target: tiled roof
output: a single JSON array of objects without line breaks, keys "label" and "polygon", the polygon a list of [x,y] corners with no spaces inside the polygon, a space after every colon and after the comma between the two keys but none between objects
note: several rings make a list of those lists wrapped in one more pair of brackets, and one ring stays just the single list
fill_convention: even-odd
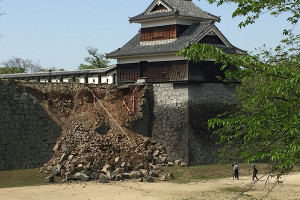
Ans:
[{"label": "tiled roof", "polygon": [[[194,43],[199,42],[201,38],[205,35],[210,28],[215,27],[214,22],[210,21],[211,22],[204,22],[193,24],[181,35],[177,39],[171,40],[166,40],[146,42],[141,42],[141,34],[140,32],[135,36],[126,44],[122,47],[113,52],[106,54],[107,58],[115,58],[122,57],[139,56],[146,55],[175,53],[184,48],[190,47]],[[227,53],[232,54],[246,54],[246,52],[237,48],[232,45],[232,47],[219,46]]]},{"label": "tiled roof", "polygon": [[146,20],[157,19],[157,18],[176,17],[174,16],[192,18],[197,19],[203,21],[208,21],[206,20],[213,21],[220,21],[220,17],[211,14],[201,9],[190,0],[162,0],[160,1],[167,5],[172,10],[161,12],[147,13],[147,11],[152,5],[156,3],[157,0],[155,0],[146,10],[146,11],[134,17],[130,18],[129,22],[138,22]]},{"label": "tiled roof", "polygon": [[[114,65],[112,66],[107,68],[91,69],[85,70],[67,71],[53,71],[51,72],[51,76],[69,76],[76,75],[78,76],[88,74],[90,75],[102,73],[107,73],[111,71],[116,69],[116,65]],[[50,74],[50,72],[38,72],[36,73],[26,73],[8,74],[0,74],[0,79],[13,78],[23,78],[42,77],[48,77]]]}]

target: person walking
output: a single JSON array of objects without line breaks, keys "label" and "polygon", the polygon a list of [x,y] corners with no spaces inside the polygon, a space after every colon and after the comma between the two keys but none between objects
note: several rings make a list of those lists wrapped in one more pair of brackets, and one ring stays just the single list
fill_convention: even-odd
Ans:
[{"label": "person walking", "polygon": [[[235,178],[235,173],[233,171],[233,181]],[[233,169],[234,168],[234,164],[232,164]]]},{"label": "person walking", "polygon": [[234,178],[238,180],[239,180],[239,168],[240,168],[238,164],[237,166],[237,162],[234,162],[234,167],[233,168],[234,174]]},{"label": "person walking", "polygon": [[257,181],[259,180],[257,176],[257,173],[258,171],[255,165],[255,163],[252,164],[253,166],[252,178],[253,182],[255,177]]}]

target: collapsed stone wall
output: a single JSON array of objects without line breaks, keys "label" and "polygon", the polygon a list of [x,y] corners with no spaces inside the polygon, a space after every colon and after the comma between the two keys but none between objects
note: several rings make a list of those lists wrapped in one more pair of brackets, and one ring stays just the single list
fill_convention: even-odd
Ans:
[{"label": "collapsed stone wall", "polygon": [[219,159],[218,154],[218,148],[217,144],[218,140],[217,136],[213,135],[208,129],[207,121],[221,113],[234,108],[238,104],[234,96],[236,93],[236,89],[221,83],[167,83],[163,84],[153,84],[154,100],[154,117],[153,136],[159,143],[164,145],[171,160],[182,159],[190,165],[208,164],[217,163]]},{"label": "collapsed stone wall", "polygon": [[0,82],[0,170],[23,169],[27,168],[40,167],[51,158],[52,149],[55,144],[57,139],[61,133],[61,129],[57,123],[51,119],[39,104],[36,98],[27,92],[26,88],[18,85],[13,82],[9,83],[4,83]]},{"label": "collapsed stone wall", "polygon": [[[96,165],[102,167],[108,163],[113,163],[116,158],[128,163],[132,168],[140,166],[149,167],[149,159],[154,153],[158,157],[165,153],[162,148],[149,138],[144,137],[141,135],[151,135],[152,128],[149,122],[152,116],[145,86],[136,86],[124,87],[105,85],[90,86],[83,84],[55,84],[10,82],[6,84],[1,84],[0,126],[1,159],[0,164],[1,170],[40,167],[44,165],[46,171],[57,165],[68,166],[71,162],[74,166],[83,165],[88,172],[90,168],[85,166]],[[117,126],[116,122],[126,131],[125,135]],[[160,159],[160,163],[166,162],[166,155]],[[140,135],[130,131],[130,128],[137,131]],[[108,114],[105,109],[110,112],[115,121]],[[135,99],[132,95],[134,90]],[[101,101],[102,105],[97,100]]]},{"label": "collapsed stone wall", "polygon": [[[131,112],[133,88],[113,86],[98,86],[92,89],[122,127],[127,128],[131,135],[137,133],[144,136],[151,137],[166,148],[166,152],[161,152],[164,156],[173,161],[180,159],[191,165],[210,164],[218,161],[218,155],[213,153],[218,151],[217,138],[210,133],[207,128],[207,120],[227,110],[235,107],[237,103],[233,95],[237,93],[235,89],[220,83],[164,83],[136,87],[135,110]],[[109,136],[110,131],[117,131],[116,127],[112,126],[111,121],[103,110],[95,110],[95,100],[84,84],[72,84],[12,83],[6,84],[0,83],[0,170],[37,167],[41,166],[51,158],[50,163],[54,165],[61,162],[62,152],[52,150],[55,144],[61,146],[69,143],[70,148],[80,147],[65,136],[73,136],[74,126],[81,127],[83,121],[87,129],[81,134],[90,133]],[[75,149],[74,160],[78,154],[75,151],[81,152],[91,148],[89,140],[82,143],[82,149]],[[102,165],[106,162],[110,162],[119,155],[108,149],[112,156],[101,160]],[[123,154],[123,160],[128,160],[133,154]],[[142,157],[153,151],[148,149]],[[145,140],[141,137],[135,136],[136,140]],[[140,164],[132,159],[132,165]],[[71,133],[66,135],[62,133]]]}]

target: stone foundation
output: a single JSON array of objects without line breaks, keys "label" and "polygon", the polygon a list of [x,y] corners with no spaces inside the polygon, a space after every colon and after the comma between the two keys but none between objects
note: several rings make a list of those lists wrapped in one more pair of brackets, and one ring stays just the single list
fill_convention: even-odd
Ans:
[{"label": "stone foundation", "polygon": [[238,104],[234,96],[236,93],[236,89],[220,83],[169,83],[167,84],[153,84],[154,100],[154,115],[155,117],[153,129],[153,138],[165,146],[171,160],[182,159],[190,165],[209,164],[218,163],[218,146],[216,145],[218,138],[209,131],[208,128],[207,121],[221,113],[234,108]]},{"label": "stone foundation", "polygon": [[182,159],[188,163],[188,125],[189,120],[188,111],[188,88],[184,85],[178,85],[174,86],[170,83],[168,84],[153,84],[154,102],[154,122],[152,134],[152,138],[156,140],[161,144],[164,145],[171,160]]},{"label": "stone foundation", "polygon": [[48,118],[47,114],[39,104],[35,97],[26,92],[25,87],[19,86],[12,82],[6,84],[0,83],[0,170],[26,169],[27,168],[40,167],[51,158],[53,152],[52,149],[61,132],[60,127],[55,122]]}]

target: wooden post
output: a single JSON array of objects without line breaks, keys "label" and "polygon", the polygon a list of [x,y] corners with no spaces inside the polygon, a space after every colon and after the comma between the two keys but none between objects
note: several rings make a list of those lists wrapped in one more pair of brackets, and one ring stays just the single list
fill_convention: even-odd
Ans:
[{"label": "wooden post", "polygon": [[114,73],[113,76],[113,84],[116,84],[116,73]]},{"label": "wooden post", "polygon": [[136,111],[135,110],[135,89],[134,87],[132,94],[132,112]]},{"label": "wooden post", "polygon": [[101,84],[102,82],[101,78],[101,74],[102,73],[98,74],[98,84]]},{"label": "wooden post", "polygon": [[53,70],[49,70],[48,83],[51,83],[52,81],[51,75],[52,71]]},{"label": "wooden post", "polygon": [[88,83],[88,74],[84,74],[84,83]]}]

